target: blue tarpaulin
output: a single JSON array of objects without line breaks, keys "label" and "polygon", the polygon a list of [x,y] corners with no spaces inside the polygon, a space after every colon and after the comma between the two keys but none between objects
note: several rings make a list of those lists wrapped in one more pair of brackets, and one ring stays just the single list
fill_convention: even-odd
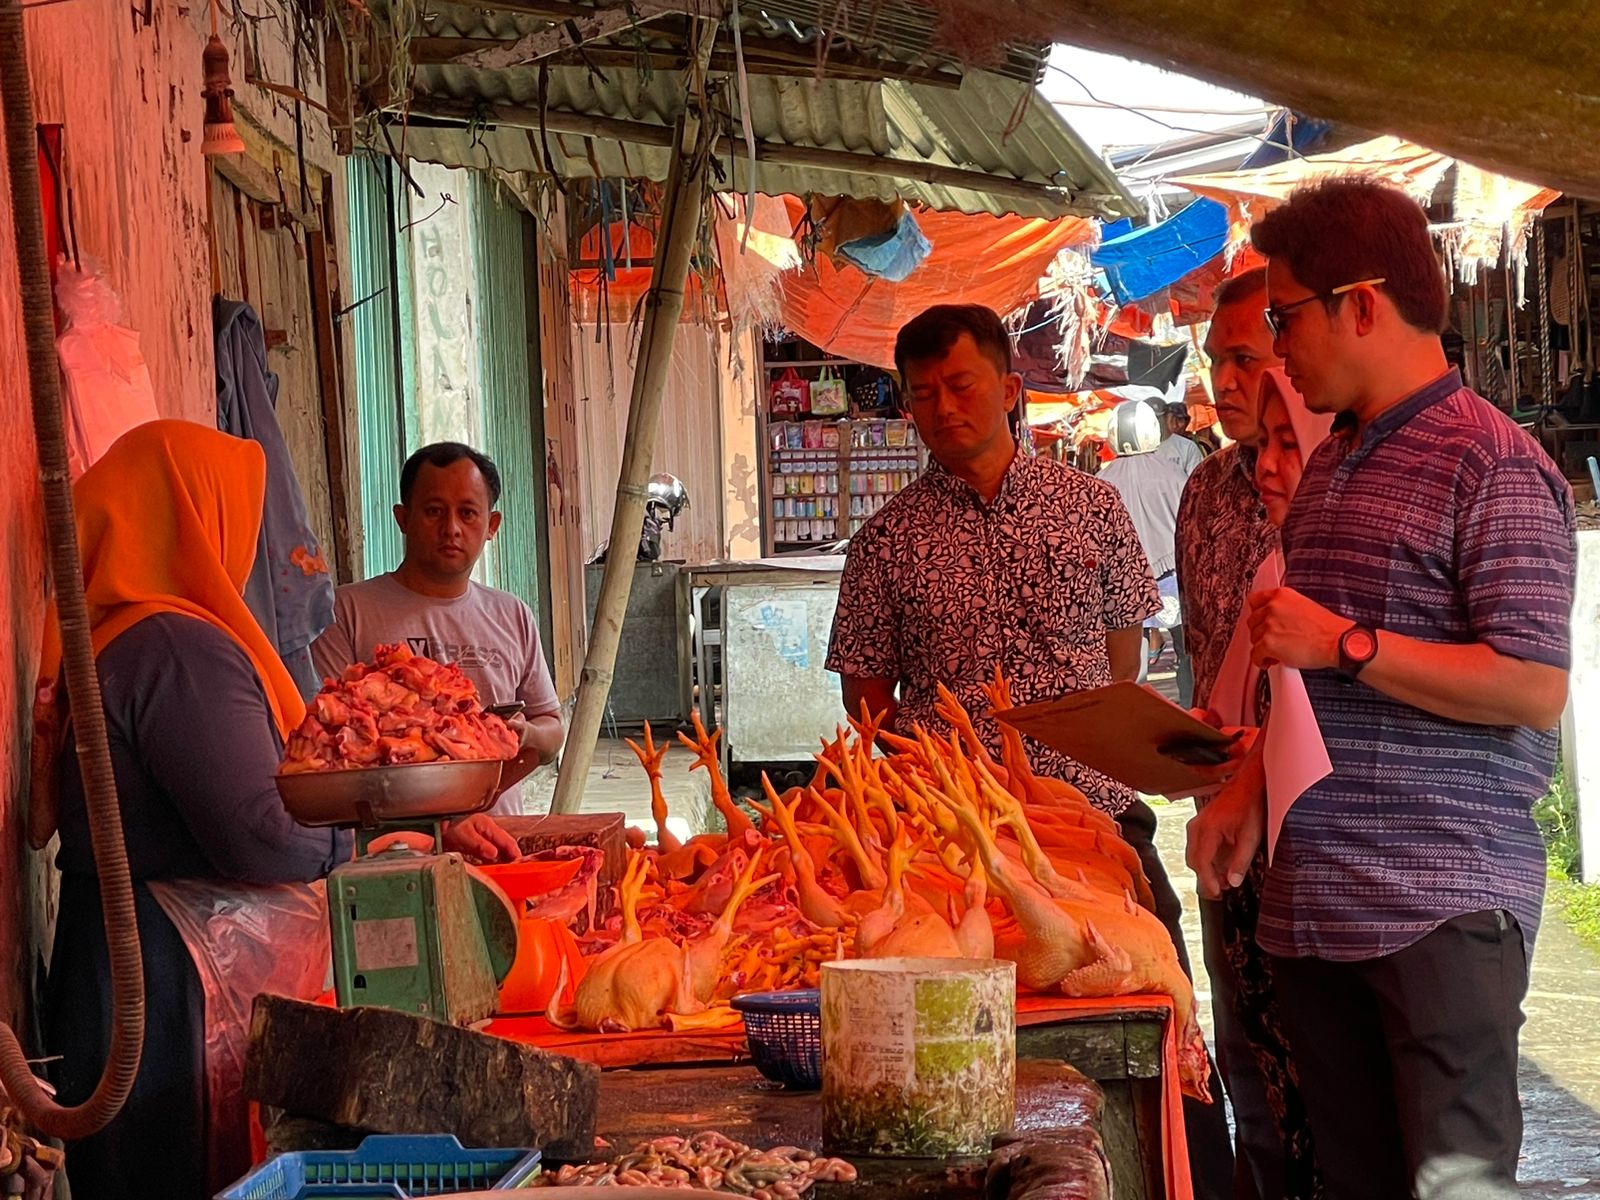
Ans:
[{"label": "blue tarpaulin", "polygon": [[[1121,304],[1132,303],[1171,285],[1224,251],[1228,237],[1228,213],[1222,204],[1200,197],[1164,222],[1116,235],[1124,223],[1107,227],[1104,239],[1092,255],[1092,263],[1103,271],[1114,297]],[[1331,129],[1326,123],[1283,114],[1274,122],[1255,151],[1240,164],[1241,170],[1281,161],[1288,156],[1287,146],[1292,145],[1295,156],[1302,155]]]},{"label": "blue tarpaulin", "polygon": [[1120,304],[1133,302],[1167,287],[1222,252],[1228,241],[1228,214],[1223,205],[1201,197],[1165,221],[1104,242],[1093,252],[1092,263],[1103,271],[1113,294]]}]

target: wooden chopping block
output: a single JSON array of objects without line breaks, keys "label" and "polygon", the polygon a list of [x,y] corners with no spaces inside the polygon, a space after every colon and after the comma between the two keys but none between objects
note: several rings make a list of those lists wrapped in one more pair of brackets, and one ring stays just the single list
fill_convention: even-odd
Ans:
[{"label": "wooden chopping block", "polygon": [[381,1133],[453,1133],[467,1146],[533,1148],[552,1156],[587,1158],[593,1148],[600,1075],[597,1066],[500,1038],[402,1012],[368,1007],[339,1009],[262,994],[254,1003],[245,1081],[246,1097],[289,1113],[352,1128]]},{"label": "wooden chopping block", "polygon": [[621,813],[583,813],[579,814],[553,814],[541,817],[511,816],[495,818],[504,830],[517,840],[523,854],[534,854],[564,846],[585,846],[599,848],[606,856],[598,879],[602,892],[619,882],[626,870],[625,816]]}]

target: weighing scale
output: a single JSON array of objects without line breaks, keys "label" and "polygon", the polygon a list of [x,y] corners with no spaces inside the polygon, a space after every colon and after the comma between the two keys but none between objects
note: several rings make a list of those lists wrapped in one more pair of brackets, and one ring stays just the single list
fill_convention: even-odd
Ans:
[{"label": "weighing scale", "polygon": [[[517,949],[517,915],[504,893],[458,854],[442,852],[441,831],[445,820],[487,810],[495,799],[503,764],[497,760],[441,762],[278,775],[277,784],[287,811],[302,825],[356,829],[358,858],[331,871],[327,883],[336,1000],[341,1007],[374,1006],[409,1012],[464,1026],[494,1012],[500,984],[510,971]],[[423,834],[432,852],[418,849],[409,838],[370,853],[373,844],[395,833]]]}]

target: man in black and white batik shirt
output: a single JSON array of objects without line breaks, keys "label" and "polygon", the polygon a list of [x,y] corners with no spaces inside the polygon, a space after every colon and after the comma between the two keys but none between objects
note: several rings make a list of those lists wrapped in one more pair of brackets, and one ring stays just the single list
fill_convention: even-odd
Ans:
[{"label": "man in black and white batik shirt", "polygon": [[[1015,432],[1023,383],[1011,368],[1009,337],[996,314],[980,305],[930,308],[899,331],[895,351],[907,406],[933,461],[925,476],[901,492],[852,539],[826,664],[840,675],[847,709],[887,714],[886,727],[905,733],[914,723],[936,732],[947,728],[936,712],[936,684],[949,686],[998,752],[999,735],[982,688],[998,668],[1010,679],[1014,703],[1026,704],[1137,677],[1144,619],[1160,609],[1155,580],[1124,504],[1109,484],[1018,448]],[[1132,790],[1031,739],[1027,745],[1035,771],[1075,784],[1094,805],[1113,815],[1140,855],[1162,918],[1188,967],[1178,922],[1181,909],[1153,845],[1155,815]],[[1186,1107],[1197,1196],[1230,1196],[1232,1156],[1221,1105]]]}]

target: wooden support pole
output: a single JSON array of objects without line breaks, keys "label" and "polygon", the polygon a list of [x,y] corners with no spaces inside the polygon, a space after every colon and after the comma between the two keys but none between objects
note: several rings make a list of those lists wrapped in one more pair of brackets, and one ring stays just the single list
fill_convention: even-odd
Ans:
[{"label": "wooden support pole", "polygon": [[[690,260],[704,216],[713,129],[691,100],[677,126],[677,149],[666,185],[656,263],[645,307],[607,555],[589,645],[550,812],[571,814],[580,810],[608,698],[635,568],[636,552],[643,525],[647,481],[651,468],[671,358],[684,303]],[[698,23],[696,56],[701,78],[718,30],[714,21]]]}]

